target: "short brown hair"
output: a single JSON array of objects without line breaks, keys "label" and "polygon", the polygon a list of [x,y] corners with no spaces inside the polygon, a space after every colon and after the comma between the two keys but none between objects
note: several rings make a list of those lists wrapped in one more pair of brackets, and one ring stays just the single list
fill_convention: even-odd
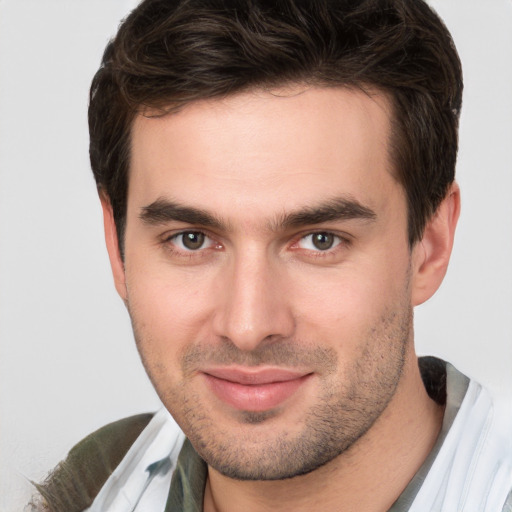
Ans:
[{"label": "short brown hair", "polygon": [[130,155],[130,131],[135,114],[147,108],[160,108],[171,111],[196,100],[221,97],[257,87],[270,88],[295,83],[327,86],[370,87],[385,91],[392,100],[394,112],[391,154],[396,178],[405,189],[408,203],[408,235],[411,246],[421,238],[425,224],[437,208],[454,178],[458,138],[458,122],[462,98],[462,74],[460,62],[449,32],[439,18],[423,0],[144,0],[122,23],[116,36],[107,46],[102,63],[92,82],[89,112],[91,164],[99,190],[107,195],[112,205],[122,254],[126,212]]}]

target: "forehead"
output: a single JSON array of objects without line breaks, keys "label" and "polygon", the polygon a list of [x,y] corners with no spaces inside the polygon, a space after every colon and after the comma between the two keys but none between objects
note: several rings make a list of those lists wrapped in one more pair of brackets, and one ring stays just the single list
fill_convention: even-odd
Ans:
[{"label": "forehead", "polygon": [[162,116],[137,116],[133,124],[129,198],[148,204],[162,196],[170,196],[183,202],[202,202],[201,206],[219,213],[233,205],[260,207],[262,212],[278,207],[284,209],[338,194],[351,195],[370,203],[377,200],[372,194],[396,184],[391,176],[388,152],[391,108],[385,94],[344,88],[314,88],[296,87],[269,91],[252,91],[225,98],[192,103],[179,112]]}]

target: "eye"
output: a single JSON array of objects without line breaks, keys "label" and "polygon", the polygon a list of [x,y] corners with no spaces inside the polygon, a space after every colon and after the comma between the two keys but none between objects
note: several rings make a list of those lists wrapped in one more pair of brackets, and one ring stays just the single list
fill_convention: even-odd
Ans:
[{"label": "eye", "polygon": [[196,251],[210,247],[214,246],[214,241],[212,240],[202,232],[198,231],[186,231],[173,235],[170,239],[175,246],[181,250],[186,251]]},{"label": "eye", "polygon": [[335,247],[341,243],[341,238],[329,232],[314,232],[302,237],[298,243],[298,247],[302,249],[317,251],[327,251]]}]

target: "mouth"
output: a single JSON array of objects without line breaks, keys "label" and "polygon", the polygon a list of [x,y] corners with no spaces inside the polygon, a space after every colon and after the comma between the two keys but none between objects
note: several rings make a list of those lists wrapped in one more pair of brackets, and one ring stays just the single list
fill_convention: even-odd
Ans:
[{"label": "mouth", "polygon": [[206,380],[208,387],[221,401],[236,409],[244,411],[262,412],[275,408],[294,395],[299,389],[313,374],[277,368],[266,368],[262,369],[225,367],[226,368],[216,368],[203,370],[202,374]]}]

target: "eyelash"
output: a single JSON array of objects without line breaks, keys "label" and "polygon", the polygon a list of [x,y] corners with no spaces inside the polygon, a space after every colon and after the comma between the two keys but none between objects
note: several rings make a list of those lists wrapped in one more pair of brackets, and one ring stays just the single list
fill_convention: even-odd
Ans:
[{"label": "eyelash", "polygon": [[[313,258],[317,259],[322,258],[333,258],[341,251],[351,246],[352,240],[347,235],[343,235],[327,230],[319,230],[317,231],[308,232],[299,236],[290,248],[297,251],[304,250],[308,252],[308,258]],[[313,237],[318,234],[329,235],[335,238],[335,245],[325,250],[302,249],[298,246],[300,242],[309,237]]]},{"label": "eyelash", "polygon": [[[217,250],[222,248],[222,244],[216,242],[214,238],[207,233],[201,230],[197,230],[189,229],[174,233],[168,236],[164,237],[161,243],[164,247],[174,255],[186,258],[196,258],[204,255],[205,249],[212,249]],[[175,240],[187,234],[203,235],[206,240],[210,240],[211,245],[207,247],[201,247],[196,250],[178,247],[177,248]],[[184,245],[182,241],[180,245]]]},{"label": "eyelash", "polygon": [[[190,229],[174,233],[163,238],[161,243],[174,255],[184,258],[196,258],[202,256],[206,256],[205,251],[209,249],[217,250],[222,249],[223,245],[206,232],[199,229],[196,230]],[[350,246],[351,242],[350,238],[327,230],[318,230],[299,235],[289,247],[294,251],[298,251],[302,250],[307,251],[309,258],[326,258],[331,257],[341,250]],[[302,249],[298,246],[301,241],[319,234],[333,236],[335,240],[335,245],[325,250]],[[195,250],[177,247],[175,240],[187,234],[201,235],[211,242],[211,245],[207,247],[201,247]]]}]

